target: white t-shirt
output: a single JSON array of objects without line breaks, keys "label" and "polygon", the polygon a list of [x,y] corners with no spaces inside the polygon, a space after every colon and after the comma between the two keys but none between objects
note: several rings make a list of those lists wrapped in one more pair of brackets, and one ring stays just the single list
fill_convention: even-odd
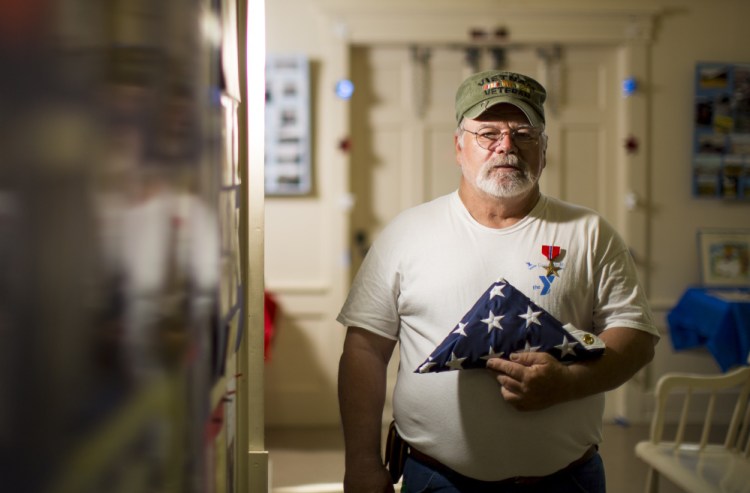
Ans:
[{"label": "white t-shirt", "polygon": [[[538,411],[520,412],[505,402],[492,372],[476,370],[421,374],[414,372],[495,279],[502,277],[563,323],[598,334],[611,327],[629,327],[658,335],[626,245],[609,224],[592,211],[543,196],[528,216],[509,228],[494,229],[483,226],[471,217],[456,192],[402,212],[384,229],[370,249],[337,320],[347,327],[356,326],[400,342],[400,365],[393,401],[397,429],[408,443],[464,475],[489,481],[515,476],[540,476],[555,472],[581,456],[589,446],[600,442],[604,397],[603,393]],[[553,260],[558,276],[547,276],[549,251],[558,252]]]}]

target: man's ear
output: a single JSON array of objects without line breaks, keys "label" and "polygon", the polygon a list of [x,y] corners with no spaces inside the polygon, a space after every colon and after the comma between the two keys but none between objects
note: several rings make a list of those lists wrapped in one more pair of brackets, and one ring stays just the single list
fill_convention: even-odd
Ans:
[{"label": "man's ear", "polygon": [[455,153],[456,163],[459,167],[461,166],[460,155],[463,149],[463,133],[456,132],[454,135],[454,149]]}]

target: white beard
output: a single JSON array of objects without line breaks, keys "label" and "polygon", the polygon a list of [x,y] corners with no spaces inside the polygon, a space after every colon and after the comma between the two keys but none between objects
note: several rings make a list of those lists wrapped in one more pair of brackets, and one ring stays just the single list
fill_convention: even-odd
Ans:
[{"label": "white beard", "polygon": [[[536,177],[531,174],[527,163],[514,154],[498,156],[497,158],[487,162],[480,168],[475,179],[475,184],[478,189],[496,198],[507,198],[519,196],[531,190],[537,181]],[[511,165],[517,168],[517,171],[498,175],[495,173],[494,168],[499,165]]]}]

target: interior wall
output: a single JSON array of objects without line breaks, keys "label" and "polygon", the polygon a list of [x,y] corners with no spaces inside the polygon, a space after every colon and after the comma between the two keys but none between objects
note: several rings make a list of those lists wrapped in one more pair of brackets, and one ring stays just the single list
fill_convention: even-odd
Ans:
[{"label": "interior wall", "polygon": [[699,277],[695,235],[699,227],[750,227],[750,202],[736,203],[711,200],[698,200],[691,197],[690,183],[691,143],[693,127],[693,81],[696,62],[717,61],[721,62],[750,63],[750,33],[746,21],[750,12],[750,3],[739,1],[713,2],[681,2],[687,6],[673,9],[662,17],[652,52],[652,68],[653,84],[650,89],[652,105],[652,192],[651,299],[659,305],[670,305],[682,292],[687,285],[698,283]]},{"label": "interior wall", "polygon": [[[687,286],[699,284],[700,280],[696,235],[698,230],[705,227],[750,228],[750,200],[742,203],[692,198],[691,193],[691,172],[693,119],[694,73],[696,63],[710,61],[737,63],[750,63],[750,32],[745,21],[750,14],[750,3],[739,0],[714,2],[678,1],[666,3],[672,7],[661,17],[652,49],[652,85],[649,89],[651,101],[651,187],[649,296],[656,314],[662,322],[667,310],[673,306]],[[655,376],[669,370],[690,371],[718,371],[718,365],[702,350],[674,353],[665,337],[653,366]]]},{"label": "interior wall", "polygon": [[[668,341],[664,317],[686,288],[699,282],[698,256],[696,246],[696,231],[703,227],[750,227],[750,203],[727,203],[704,199],[698,200],[691,197],[691,146],[695,63],[705,61],[750,62],[750,30],[746,27],[750,14],[750,4],[744,0],[718,0],[711,3],[699,0],[666,0],[661,3],[665,11],[658,18],[650,59],[651,84],[640,89],[647,92],[651,102],[649,135],[651,139],[648,149],[650,162],[649,277],[645,280],[657,320],[665,334],[652,370],[652,377],[668,370],[695,370],[716,371],[717,367],[706,353],[699,351],[674,354]],[[266,281],[269,288],[293,282],[296,268],[301,264],[307,269],[327,269],[331,262],[309,255],[320,251],[316,244],[290,239],[317,238],[330,199],[320,181],[328,172],[325,161],[318,158],[322,146],[336,145],[331,142],[320,142],[313,137],[313,174],[317,184],[314,195],[304,198],[268,197],[266,203]],[[316,85],[316,73],[323,61],[323,41],[319,23],[321,16],[316,0],[275,0],[267,2],[267,50],[273,53],[295,52],[308,54],[312,62],[313,86],[313,124],[324,121],[325,109],[315,105],[326,98],[333,88]],[[638,4],[654,6],[651,0],[571,1],[572,4],[614,7]],[[480,7],[489,0],[475,0],[466,3]],[[350,0],[348,5],[365,4],[366,0]],[[340,348],[331,346],[332,356],[337,358]],[[545,2],[526,1],[523,6]],[[331,318],[330,325],[336,331],[336,322]],[[506,1],[516,8],[520,2]],[[283,296],[279,303],[284,311]]]}]

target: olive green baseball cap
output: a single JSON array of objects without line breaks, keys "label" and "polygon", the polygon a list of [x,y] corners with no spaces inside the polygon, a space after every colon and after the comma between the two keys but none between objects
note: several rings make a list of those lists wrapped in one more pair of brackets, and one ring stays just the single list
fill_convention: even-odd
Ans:
[{"label": "olive green baseball cap", "polygon": [[474,119],[496,104],[505,103],[511,104],[522,110],[531,124],[535,127],[544,125],[545,121],[544,109],[543,105],[546,98],[546,91],[542,85],[532,78],[518,73],[503,71],[490,70],[474,74],[467,78],[457,89],[455,106],[457,123],[463,118]]}]

